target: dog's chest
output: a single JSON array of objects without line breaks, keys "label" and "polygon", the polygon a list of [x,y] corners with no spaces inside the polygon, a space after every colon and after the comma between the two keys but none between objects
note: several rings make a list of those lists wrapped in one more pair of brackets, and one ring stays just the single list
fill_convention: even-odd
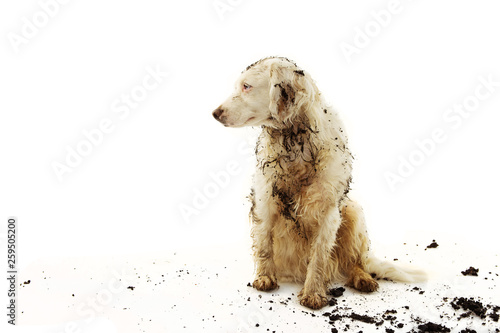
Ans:
[{"label": "dog's chest", "polygon": [[283,186],[302,186],[309,185],[312,181],[316,173],[316,161],[318,153],[318,148],[311,140],[311,134],[306,130],[299,129],[295,131],[290,130],[285,132],[272,132],[260,140],[257,147],[257,154],[258,166],[267,178],[275,181]]},{"label": "dog's chest", "polygon": [[260,139],[257,148],[257,156],[259,168],[267,181],[268,191],[277,205],[279,211],[282,216],[297,223],[296,214],[299,205],[301,201],[300,197],[306,190],[317,178],[317,162],[318,148],[314,145],[310,139],[310,133],[304,130],[296,130],[298,131],[288,132],[283,135],[265,136]]}]

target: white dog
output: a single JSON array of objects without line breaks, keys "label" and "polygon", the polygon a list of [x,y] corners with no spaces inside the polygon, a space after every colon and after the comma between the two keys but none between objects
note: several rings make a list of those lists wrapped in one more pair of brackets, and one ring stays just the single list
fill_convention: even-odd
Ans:
[{"label": "white dog", "polygon": [[236,88],[233,94],[213,112],[213,116],[227,127],[262,126],[262,132],[256,145],[257,165],[251,197],[252,201],[251,209],[253,246],[256,269],[256,277],[252,287],[262,291],[278,288],[278,280],[285,279],[304,282],[304,287],[299,294],[300,304],[316,310],[327,304],[326,292],[329,283],[335,280],[345,281],[347,285],[364,292],[376,291],[379,285],[370,274],[402,281],[416,281],[424,279],[424,273],[416,270],[399,268],[390,263],[377,260],[370,253],[362,209],[347,197],[351,176],[352,156],[347,146],[347,137],[337,113],[327,105],[311,77],[290,60],[280,57],[268,57],[248,66],[236,83]]}]

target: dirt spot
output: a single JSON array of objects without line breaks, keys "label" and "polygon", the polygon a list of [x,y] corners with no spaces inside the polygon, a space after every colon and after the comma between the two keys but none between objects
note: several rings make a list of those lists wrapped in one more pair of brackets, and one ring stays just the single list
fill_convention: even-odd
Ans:
[{"label": "dirt spot", "polygon": [[352,313],[346,317],[353,319],[351,320],[355,320],[360,321],[365,323],[374,324],[378,323],[378,321],[373,317],[366,315],[360,315],[355,313]]},{"label": "dirt spot", "polygon": [[337,298],[341,296],[342,296],[345,291],[345,289],[344,287],[341,287],[337,288],[333,288],[328,290],[327,294]]},{"label": "dirt spot", "polygon": [[433,323],[431,322],[427,322],[429,323],[422,324],[418,326],[419,332],[449,332],[452,331],[448,328],[442,325]]},{"label": "dirt spot", "polygon": [[467,270],[460,272],[465,276],[478,276],[479,269],[477,269],[473,267],[469,267]]},{"label": "dirt spot", "polygon": [[433,240],[432,243],[427,246],[425,250],[429,249],[436,248],[439,246],[436,242],[437,241]]},{"label": "dirt spot", "polygon": [[481,302],[477,301],[472,298],[467,299],[462,297],[456,298],[451,302],[451,306],[456,310],[462,309],[467,311],[459,317],[463,318],[468,317],[473,314],[472,313],[476,315],[482,319],[486,318],[487,307],[486,309]]}]

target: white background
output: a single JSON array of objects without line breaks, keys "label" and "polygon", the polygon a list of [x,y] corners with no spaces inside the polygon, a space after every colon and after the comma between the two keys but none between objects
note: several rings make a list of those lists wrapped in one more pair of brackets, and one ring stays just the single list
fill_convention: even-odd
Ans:
[{"label": "white background", "polygon": [[[19,252],[21,268],[43,257],[159,252],[203,245],[223,246],[248,240],[247,200],[254,163],[251,153],[257,129],[226,129],[213,119],[211,113],[232,91],[234,81],[247,65],[267,55],[286,56],[310,73],[327,99],[338,110],[344,120],[355,157],[353,195],[364,206],[371,238],[380,243],[403,242],[405,234],[427,232],[430,241],[440,232],[467,239],[479,249],[498,252],[499,152],[500,86],[455,129],[442,119],[446,110],[474,95],[480,76],[500,82],[499,4],[495,1],[400,1],[397,13],[348,61],[341,48],[342,42],[353,45],[359,31],[376,22],[372,13],[387,9],[390,1],[233,1],[230,10],[218,14],[213,1],[88,1],[63,3],[43,27],[16,50],[8,36],[22,35],[23,26],[42,10],[38,1],[3,2],[0,6],[1,49],[0,76],[0,220],[12,215],[19,218]],[[74,148],[86,137],[81,132],[96,129],[103,118],[110,118],[116,127],[60,182],[51,164],[65,161],[68,146]],[[397,171],[400,156],[406,158],[418,148],[414,141],[428,139],[435,128],[442,128],[447,136],[409,177],[392,191],[383,174]],[[113,102],[142,83],[148,66],[170,73],[123,121],[113,110]],[[209,173],[220,173],[233,163],[238,171],[188,222],[179,211],[182,205],[194,207],[197,192],[214,183]]]}]

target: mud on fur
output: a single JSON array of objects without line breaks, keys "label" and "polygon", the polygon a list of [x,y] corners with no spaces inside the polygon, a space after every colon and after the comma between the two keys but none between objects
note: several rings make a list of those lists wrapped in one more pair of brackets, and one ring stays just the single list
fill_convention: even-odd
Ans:
[{"label": "mud on fur", "polygon": [[378,284],[372,276],[407,282],[423,281],[427,275],[418,269],[398,267],[394,263],[377,260],[370,251],[362,208],[348,197],[351,179],[352,159],[343,125],[337,113],[327,104],[309,74],[287,58],[279,57],[268,57],[253,63],[244,70],[236,83],[234,93],[213,112],[213,116],[226,127],[261,126],[262,130],[256,145],[257,166],[250,197],[252,204],[250,212],[256,277],[252,287],[262,291],[272,290],[278,287],[278,281],[290,280],[305,284],[298,296],[301,304],[312,309],[319,309],[327,304],[326,291],[332,282],[343,282],[348,286],[364,292],[372,292],[378,289]]}]

